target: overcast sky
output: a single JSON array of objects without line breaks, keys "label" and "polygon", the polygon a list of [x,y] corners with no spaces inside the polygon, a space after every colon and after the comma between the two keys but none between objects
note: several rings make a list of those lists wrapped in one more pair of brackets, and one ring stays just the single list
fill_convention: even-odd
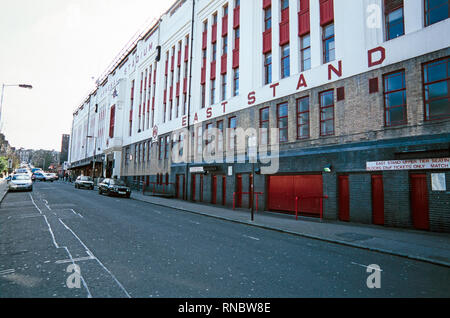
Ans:
[{"label": "overcast sky", "polygon": [[0,0],[0,84],[31,84],[34,88],[30,90],[13,87],[5,88],[2,119],[4,133],[12,146],[18,148],[60,150],[62,134],[70,134],[73,113],[94,86],[93,77],[98,78],[133,36],[169,8],[174,1],[146,0]]}]

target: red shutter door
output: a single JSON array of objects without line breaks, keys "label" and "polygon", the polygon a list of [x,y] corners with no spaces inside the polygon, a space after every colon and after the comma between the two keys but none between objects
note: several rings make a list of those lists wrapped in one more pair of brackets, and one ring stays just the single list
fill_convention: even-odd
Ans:
[{"label": "red shutter door", "polygon": [[113,106],[111,107],[110,118],[110,125],[109,136],[110,138],[114,138],[114,134],[115,118],[115,106]]},{"label": "red shutter door", "polygon": [[242,191],[243,193],[242,186],[242,175],[240,174],[237,175],[236,184],[236,190],[237,194],[235,200],[236,198],[236,206],[239,208],[243,207],[242,206]]},{"label": "red shutter door", "polygon": [[372,194],[373,224],[380,225],[384,225],[384,198],[383,179],[383,175],[372,175]]},{"label": "red shutter door", "polygon": [[222,205],[225,206],[226,204],[226,176],[222,176]]},{"label": "red shutter door", "polygon": [[234,16],[233,27],[235,30],[238,26],[239,28],[240,22],[240,6],[239,6],[235,8],[234,7],[233,16]]},{"label": "red shutter door", "polygon": [[295,211],[294,184],[294,180],[292,176],[269,176],[269,210],[276,211]]},{"label": "red shutter door", "polygon": [[192,201],[196,201],[196,179],[197,175],[193,174],[192,176],[191,174],[191,197]]},{"label": "red shutter door", "polygon": [[321,175],[301,175],[294,177],[294,197],[290,200],[295,201],[295,197],[299,197],[298,208],[300,213],[319,217],[321,213],[321,199],[319,198],[323,196],[323,181]]},{"label": "red shutter door", "polygon": [[211,202],[212,204],[216,204],[217,202],[217,176],[213,175],[215,176],[212,176],[212,195]]},{"label": "red shutter door", "polygon": [[414,174],[410,176],[411,180],[411,200],[412,210],[413,224],[416,229],[429,230],[429,210],[428,199],[427,178],[425,174]]},{"label": "red shutter door", "polygon": [[349,180],[348,176],[339,176],[338,184],[339,198],[339,220],[349,222],[350,220],[350,208],[349,203],[350,205],[349,188]]}]

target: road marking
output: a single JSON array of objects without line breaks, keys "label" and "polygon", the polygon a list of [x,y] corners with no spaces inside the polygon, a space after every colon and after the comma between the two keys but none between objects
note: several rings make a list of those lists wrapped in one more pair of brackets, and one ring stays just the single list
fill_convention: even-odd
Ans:
[{"label": "road marking", "polygon": [[361,264],[353,262],[351,262],[351,264],[363,267],[367,269],[376,270],[380,271],[380,272],[384,271],[382,269],[376,268],[369,266],[368,266]]},{"label": "road marking", "polygon": [[15,273],[15,270],[13,269],[10,269],[6,270],[0,271],[0,276],[4,276],[9,275]]},{"label": "road marking", "polygon": [[45,205],[49,211],[53,210],[51,209],[47,200],[43,199]]},{"label": "road marking", "polygon": [[71,263],[72,261],[76,262],[80,262],[90,260],[95,260],[95,257],[94,257],[91,255],[87,257],[74,258],[76,259],[59,260],[54,263],[59,264]]},{"label": "road marking", "polygon": [[80,217],[80,218],[84,218],[84,217],[73,209],[70,209],[72,212],[74,214]]},{"label": "road marking", "polygon": [[59,222],[68,230],[69,230],[80,243],[85,249],[88,254],[89,255],[95,258],[95,259],[99,264],[113,279],[122,290],[128,298],[132,298],[131,297],[124,287],[118,280],[103,264],[89,249],[73,231],[60,219],[59,218]]},{"label": "road marking", "polygon": [[260,239],[259,238],[251,237],[253,236],[242,235],[245,237],[253,240],[260,241]]},{"label": "road marking", "polygon": [[[71,254],[68,248],[64,246],[65,247],[59,247],[59,246],[56,241],[54,234],[46,216],[44,215],[40,209],[36,204],[31,194],[29,194],[30,197],[34,205],[39,212],[44,218],[49,230],[50,234],[51,234],[54,246],[58,249],[63,248],[66,252],[71,260],[72,260],[72,264],[75,265],[75,263]],[[81,280],[87,292],[88,296],[88,298],[92,298],[92,295],[83,276],[81,274],[80,276]]]}]

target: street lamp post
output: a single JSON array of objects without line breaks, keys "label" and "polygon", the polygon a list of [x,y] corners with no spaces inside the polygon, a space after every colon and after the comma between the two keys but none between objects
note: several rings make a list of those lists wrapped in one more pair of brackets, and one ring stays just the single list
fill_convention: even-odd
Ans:
[{"label": "street lamp post", "polygon": [[2,89],[0,101],[0,133],[2,129],[2,109],[3,105],[4,93],[5,87],[18,87],[22,88],[31,89],[33,88],[32,85],[26,84],[2,84]]}]

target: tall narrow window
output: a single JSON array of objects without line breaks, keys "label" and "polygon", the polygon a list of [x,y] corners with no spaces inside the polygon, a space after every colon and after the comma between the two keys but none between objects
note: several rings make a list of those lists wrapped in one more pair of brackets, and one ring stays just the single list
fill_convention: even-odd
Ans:
[{"label": "tall narrow window", "polygon": [[264,82],[266,85],[272,83],[272,55],[269,51],[269,53],[265,54],[264,59]]},{"label": "tall narrow window", "polygon": [[305,35],[300,38],[301,48],[301,52],[300,56],[301,60],[301,70],[302,72],[311,69],[311,49],[310,34],[306,34],[308,35]]},{"label": "tall narrow window", "polygon": [[288,140],[288,104],[286,101],[285,103],[279,104],[277,107],[277,127],[279,130],[279,141],[280,143],[287,142]]},{"label": "tall narrow window", "polygon": [[334,25],[332,22],[331,24],[324,26],[322,31],[323,41],[323,62],[326,63],[330,62],[335,60],[335,42]]},{"label": "tall narrow window", "polygon": [[428,63],[423,66],[424,89],[425,105],[425,120],[429,120],[442,119],[450,117],[450,57],[446,57],[446,58]]},{"label": "tall narrow window", "polygon": [[268,137],[268,132],[270,127],[269,116],[270,107],[265,107],[260,110],[260,144],[265,145],[267,145],[269,140]]},{"label": "tall narrow window", "polygon": [[227,88],[227,74],[223,74],[222,76],[221,93],[221,97],[222,101],[226,100],[227,98],[226,90]]},{"label": "tall narrow window", "polygon": [[164,158],[167,159],[169,158],[169,150],[170,140],[170,136],[166,136],[165,139],[165,145],[164,154]]},{"label": "tall narrow window", "polygon": [[297,139],[306,139],[310,137],[310,114],[309,96],[306,96],[301,98],[297,100]]},{"label": "tall narrow window", "polygon": [[404,35],[404,19],[403,0],[385,0],[385,22],[386,36],[386,40],[390,40],[398,37]]},{"label": "tall narrow window", "polygon": [[424,0],[425,2],[424,7],[425,5],[425,26],[428,26],[443,20],[447,19],[449,16],[449,0]]},{"label": "tall narrow window", "polygon": [[109,136],[110,138],[114,138],[115,119],[115,105],[111,107],[110,114],[110,123]]},{"label": "tall narrow window", "polygon": [[233,96],[238,96],[239,94],[239,68],[235,68],[233,72]]},{"label": "tall narrow window", "polygon": [[264,10],[264,27],[265,31],[270,30],[272,27],[272,13],[271,6],[269,6],[265,9]]},{"label": "tall narrow window", "polygon": [[229,118],[228,126],[229,130],[228,131],[228,136],[227,141],[228,149],[232,150],[235,149],[236,143],[236,134],[235,130],[237,126],[237,119],[236,117],[233,117]]},{"label": "tall narrow window", "polygon": [[335,131],[335,127],[334,123],[335,119],[334,114],[334,90],[329,90],[319,94],[320,110],[320,135],[325,136],[334,135]]},{"label": "tall narrow window", "polygon": [[402,70],[397,72],[389,74],[383,76],[384,80],[384,89],[385,111],[385,125],[386,127],[399,125],[406,124],[407,120],[406,88],[405,83],[405,74],[404,70]]},{"label": "tall narrow window", "polygon": [[281,78],[285,78],[290,76],[290,49],[289,44],[285,45],[281,48]]},{"label": "tall narrow window", "polygon": [[217,122],[217,129],[220,133],[217,137],[217,146],[216,148],[218,153],[223,151],[224,148],[223,148],[224,124],[222,120]]},{"label": "tall narrow window", "polygon": [[214,105],[215,104],[215,100],[216,84],[216,80],[214,79],[215,80],[211,80],[211,88],[210,101],[210,105]]},{"label": "tall narrow window", "polygon": [[206,85],[204,84],[202,85],[201,86],[201,107],[204,108],[206,107]]}]

